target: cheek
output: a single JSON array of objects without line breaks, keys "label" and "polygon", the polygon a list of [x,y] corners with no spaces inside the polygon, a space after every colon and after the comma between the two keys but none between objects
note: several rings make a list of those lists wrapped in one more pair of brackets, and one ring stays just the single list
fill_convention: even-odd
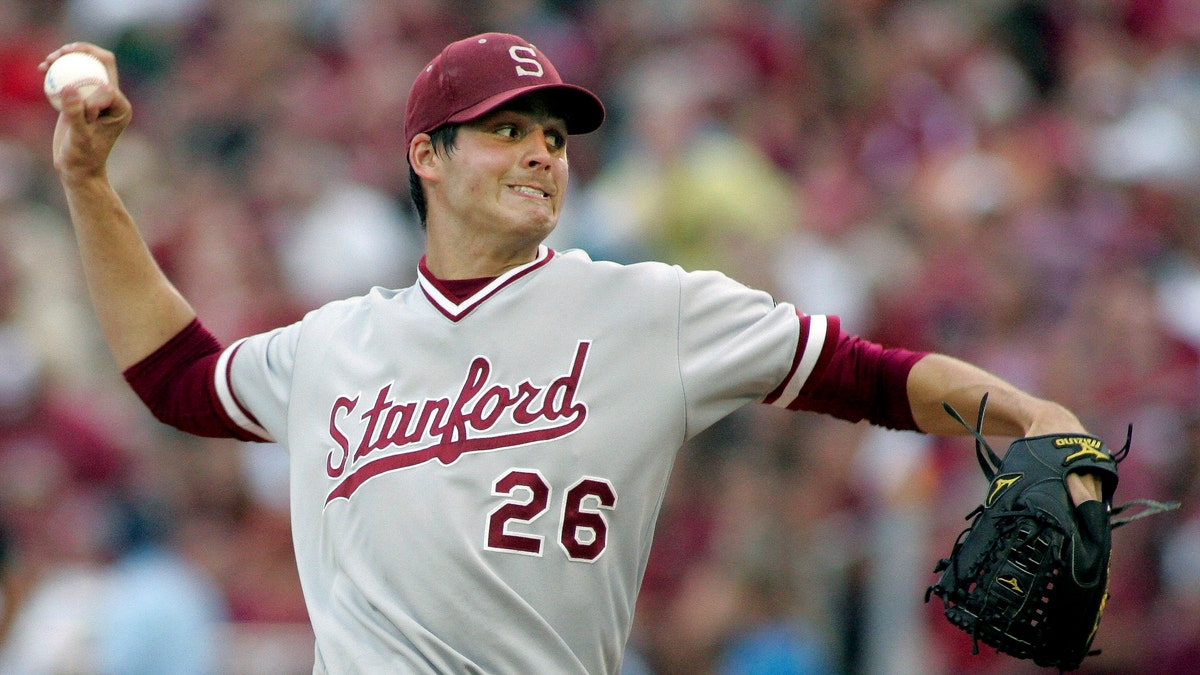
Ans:
[{"label": "cheek", "polygon": [[555,184],[559,186],[559,196],[561,196],[569,181],[569,161],[565,156],[554,161],[552,172],[553,170]]},{"label": "cheek", "polygon": [[459,177],[458,185],[462,194],[475,198],[486,196],[495,190],[498,181],[491,177],[491,173],[479,167],[474,167],[469,171],[463,172]]}]

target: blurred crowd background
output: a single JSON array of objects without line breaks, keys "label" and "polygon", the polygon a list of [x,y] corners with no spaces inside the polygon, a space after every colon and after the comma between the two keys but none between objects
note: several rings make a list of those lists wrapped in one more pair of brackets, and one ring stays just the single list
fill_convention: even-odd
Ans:
[{"label": "blurred crowd background", "polygon": [[[981,364],[1034,393],[1065,403],[1114,448],[1134,432],[1116,499],[1180,499],[1184,507],[1115,532],[1112,594],[1085,674],[1200,673],[1200,37],[1200,2],[1176,0],[0,0],[0,673],[306,673],[312,668],[311,641],[290,544],[285,457],[279,447],[189,438],[153,422],[117,374],[93,323],[49,149],[56,116],[41,93],[40,59],[65,41],[91,40],[115,52],[136,117],[111,160],[111,176],[165,269],[223,341],[274,327],[329,299],[412,282],[423,242],[408,200],[402,121],[407,90],[416,72],[448,42],[486,29],[519,33],[548,53],[566,79],[596,90],[610,110],[602,131],[571,139],[572,193],[553,245],[623,262],[654,258],[693,268],[716,268],[813,313],[840,314],[845,329],[888,344],[940,351]],[[970,642],[923,593],[985,487],[969,440],[931,439],[752,405],[695,439],[682,453],[661,516],[625,669],[629,675],[842,673],[955,675],[1041,672]]]}]

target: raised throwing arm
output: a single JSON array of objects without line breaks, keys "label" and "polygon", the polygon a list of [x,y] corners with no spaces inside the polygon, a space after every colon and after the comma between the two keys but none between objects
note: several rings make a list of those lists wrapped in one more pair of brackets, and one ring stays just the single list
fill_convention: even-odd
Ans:
[{"label": "raised throwing arm", "polygon": [[98,57],[109,70],[110,85],[102,85],[84,101],[71,86],[63,91],[63,106],[57,122],[52,145],[54,166],[64,189],[79,249],[87,285],[100,325],[116,363],[122,370],[144,358],[190,323],[196,314],[158,266],[130,215],[110,183],[107,172],[107,160],[120,134],[128,127],[132,117],[132,105],[119,88],[114,54],[89,43],[72,43],[50,53],[40,67],[43,71],[57,58],[66,52],[83,51]]}]

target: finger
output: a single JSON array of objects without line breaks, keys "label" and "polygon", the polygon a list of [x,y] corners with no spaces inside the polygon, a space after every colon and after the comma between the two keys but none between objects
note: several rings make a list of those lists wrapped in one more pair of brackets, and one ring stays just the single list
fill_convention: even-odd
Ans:
[{"label": "finger", "polygon": [[91,96],[84,98],[75,84],[67,84],[60,90],[61,113],[67,117],[73,127],[80,131],[80,124],[89,125],[95,122],[100,112],[88,104]]},{"label": "finger", "polygon": [[113,104],[116,98],[114,90],[109,85],[101,84],[96,87],[83,101],[85,108],[85,115],[88,122],[93,123],[97,121]]},{"label": "finger", "polygon": [[86,107],[77,87],[72,84],[68,84],[60,91],[61,109],[60,116],[64,118],[75,131],[83,131],[87,123]]},{"label": "finger", "polygon": [[73,42],[65,44],[51,52],[46,56],[38,66],[39,70],[45,71],[53,62],[65,54],[77,51],[85,51],[87,48],[87,43],[77,42]]},{"label": "finger", "polygon": [[49,67],[51,63],[64,54],[73,50],[74,43],[65,45],[51,52],[39,63],[38,68],[41,71],[46,71]]}]

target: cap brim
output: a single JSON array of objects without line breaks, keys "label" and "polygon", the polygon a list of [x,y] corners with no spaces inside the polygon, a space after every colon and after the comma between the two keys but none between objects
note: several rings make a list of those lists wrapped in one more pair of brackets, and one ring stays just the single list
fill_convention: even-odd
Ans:
[{"label": "cap brim", "polygon": [[552,94],[556,112],[563,116],[569,134],[585,134],[597,130],[602,124],[605,117],[604,107],[599,98],[585,88],[574,85],[558,83],[538,85],[509,90],[488,98],[447,118],[445,123],[462,123],[474,120],[519,97],[536,92],[544,92]]}]

